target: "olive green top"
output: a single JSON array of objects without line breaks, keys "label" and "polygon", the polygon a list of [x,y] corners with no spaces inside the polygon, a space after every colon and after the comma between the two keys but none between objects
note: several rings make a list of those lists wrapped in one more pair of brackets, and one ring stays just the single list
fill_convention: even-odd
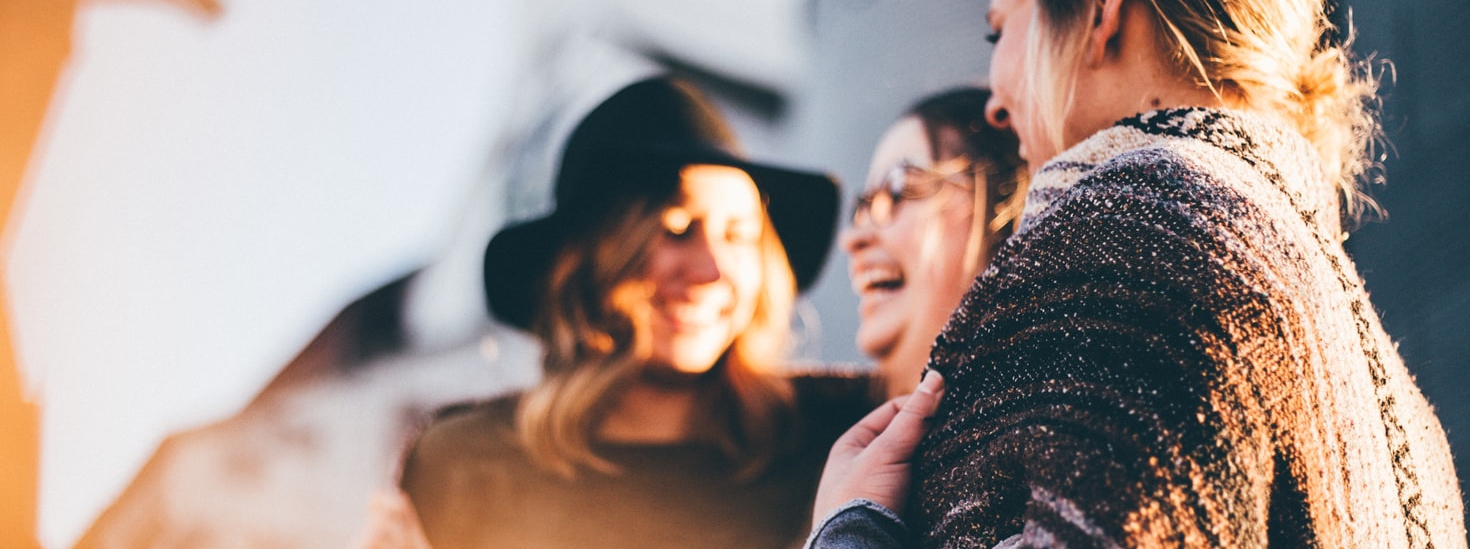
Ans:
[{"label": "olive green top", "polygon": [[595,443],[594,452],[623,469],[612,475],[583,470],[571,481],[536,466],[522,449],[514,431],[515,396],[457,409],[440,416],[423,434],[406,461],[402,486],[412,499],[431,543],[436,549],[573,548],[797,548],[809,530],[810,506],[831,442],[873,406],[865,378],[802,378],[795,379],[801,420],[799,442],[778,457],[761,476],[744,482],[731,477],[736,465],[711,443],[641,444]]}]

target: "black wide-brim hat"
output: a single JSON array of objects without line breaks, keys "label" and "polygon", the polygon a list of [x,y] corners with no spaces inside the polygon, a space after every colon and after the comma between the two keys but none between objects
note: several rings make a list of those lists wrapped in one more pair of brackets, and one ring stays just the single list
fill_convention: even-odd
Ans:
[{"label": "black wide-brim hat", "polygon": [[786,251],[798,291],[806,291],[821,272],[836,230],[840,196],[837,182],[829,175],[782,168],[748,161],[739,154],[737,142],[716,110],[689,84],[668,76],[632,83],[603,102],[581,121],[565,146],[555,188],[556,209],[548,215],[500,230],[488,243],[484,257],[484,286],[490,311],[502,321],[529,330],[551,288],[544,287],[551,264],[571,238],[602,228],[613,215],[640,199],[662,202],[676,197],[680,187],[680,170],[688,165],[709,164],[734,167],[748,173],[756,184],[778,237]]}]

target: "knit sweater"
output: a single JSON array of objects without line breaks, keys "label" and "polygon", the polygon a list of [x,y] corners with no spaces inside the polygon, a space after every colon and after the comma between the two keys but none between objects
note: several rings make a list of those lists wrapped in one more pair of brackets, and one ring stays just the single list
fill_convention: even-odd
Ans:
[{"label": "knit sweater", "polygon": [[1022,223],[970,291],[936,342],[930,366],[946,375],[947,389],[937,422],[921,446],[916,470],[915,527],[928,547],[1299,547],[1445,548],[1466,546],[1463,509],[1446,436],[1387,335],[1342,244],[1338,199],[1312,149],[1300,135],[1249,114],[1196,108],[1144,113],[1103,130],[1045,164],[1033,181]]}]

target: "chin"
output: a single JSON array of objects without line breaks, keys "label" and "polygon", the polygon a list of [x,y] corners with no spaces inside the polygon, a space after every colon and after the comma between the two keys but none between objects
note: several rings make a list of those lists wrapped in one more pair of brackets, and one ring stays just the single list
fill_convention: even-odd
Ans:
[{"label": "chin", "polygon": [[659,353],[653,357],[650,363],[659,365],[657,369],[686,374],[701,374],[712,369],[719,358],[718,354],[713,357],[703,354],[693,356],[685,354],[665,354]]},{"label": "chin", "polygon": [[897,338],[887,334],[874,334],[864,331],[860,326],[855,339],[855,345],[860,352],[876,361],[882,362],[887,359],[889,354],[896,345]]},{"label": "chin", "polygon": [[677,348],[670,349],[665,352],[655,353],[655,361],[667,365],[664,367],[670,370],[688,374],[701,374],[710,371],[724,354],[729,345],[724,345],[717,348],[713,347],[704,348],[684,349]]},{"label": "chin", "polygon": [[676,364],[671,369],[682,374],[698,375],[706,373],[712,370],[717,360],[701,361],[693,361],[683,364]]},{"label": "chin", "polygon": [[[916,389],[928,360],[928,354],[923,352],[920,356],[900,356],[904,353],[894,351],[879,359],[877,372],[882,379],[886,393],[889,398],[911,393]],[[907,353],[913,355],[917,353]]]}]

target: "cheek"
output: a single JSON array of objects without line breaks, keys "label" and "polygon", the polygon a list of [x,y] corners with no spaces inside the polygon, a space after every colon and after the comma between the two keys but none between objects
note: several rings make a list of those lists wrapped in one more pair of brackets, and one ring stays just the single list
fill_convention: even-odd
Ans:
[{"label": "cheek", "polygon": [[656,284],[662,284],[672,277],[669,273],[674,271],[677,259],[667,245],[654,244],[648,251],[642,264],[638,267],[636,277],[641,280]]},{"label": "cheek", "polygon": [[920,204],[908,204],[906,209],[901,210],[890,225],[879,230],[878,241],[885,249],[902,263],[905,270],[914,269],[921,261],[922,249],[926,240],[927,222],[924,216],[929,213],[921,208],[914,208]]},{"label": "cheek", "polygon": [[1018,100],[1023,75],[1019,69],[1021,65],[1019,37],[1006,39],[997,45],[991,60],[990,71],[990,82],[993,92],[1014,120],[1018,110],[1023,110],[1024,106]]},{"label": "cheek", "polygon": [[1003,41],[994,46],[989,66],[989,75],[991,89],[998,94],[1009,90],[1011,85],[1010,76],[1008,68],[1010,62],[1008,49],[1008,45]]},{"label": "cheek", "polygon": [[[990,61],[988,73],[989,84],[993,93],[997,99],[1003,99],[1006,95],[1008,89],[1009,83],[1005,78],[1003,67],[1005,61],[998,47],[994,51]],[[1004,100],[999,102],[1002,107],[1010,107]]]},{"label": "cheek", "polygon": [[955,288],[967,287],[969,275],[967,262],[970,234],[972,230],[973,216],[969,210],[970,204],[966,201],[954,205],[947,211],[941,214],[943,221],[941,228],[942,234],[936,250],[936,256],[930,261],[933,281],[938,294],[949,295],[954,293]]},{"label": "cheek", "polygon": [[748,253],[737,259],[727,274],[733,289],[737,303],[737,309],[747,318],[753,311],[760,292],[763,278],[763,269],[759,253]]}]

